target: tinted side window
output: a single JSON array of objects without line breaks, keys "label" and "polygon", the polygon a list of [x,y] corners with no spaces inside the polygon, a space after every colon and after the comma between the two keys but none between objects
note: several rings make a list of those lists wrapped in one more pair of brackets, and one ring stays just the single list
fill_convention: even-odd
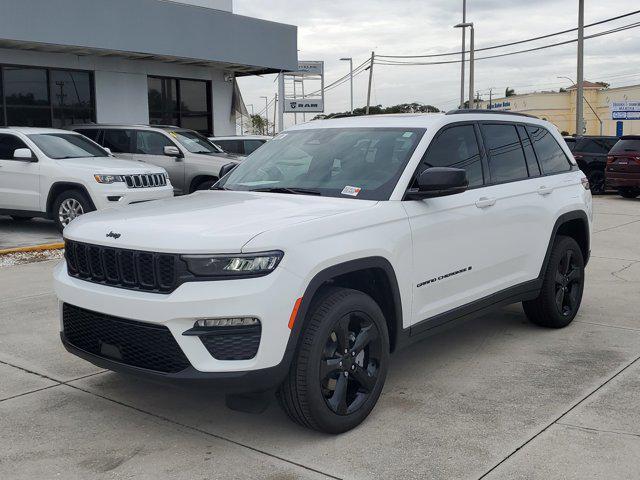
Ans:
[{"label": "tinted side window", "polygon": [[535,126],[526,126],[530,136],[533,141],[535,151],[539,162],[544,174],[549,174],[565,172],[571,170],[571,164],[564,152],[551,133],[546,128]]},{"label": "tinted side window", "polygon": [[527,167],[524,152],[515,125],[511,124],[482,124],[482,130],[489,158],[489,167],[491,175],[491,182],[498,183],[523,179],[528,177]]},{"label": "tinted side window", "polygon": [[141,154],[158,155],[164,155],[164,146],[175,146],[170,140],[160,133],[149,131],[136,131],[136,148],[135,153]]},{"label": "tinted side window", "polygon": [[240,140],[222,140],[214,142],[226,152],[233,153],[243,153],[242,145]]},{"label": "tinted side window", "polygon": [[577,146],[575,150],[576,152],[598,154],[606,154],[610,149],[604,139],[588,139],[586,138],[579,141]]},{"label": "tinted side window", "polygon": [[104,131],[103,146],[110,149],[114,153],[132,153],[132,140],[133,132],[132,130],[116,129],[108,129]]},{"label": "tinted side window", "polygon": [[96,142],[98,142],[98,138],[100,130],[98,129],[75,129],[76,132],[85,136]]},{"label": "tinted side window", "polygon": [[14,150],[21,148],[28,148],[26,144],[20,139],[14,135],[0,134],[0,159],[7,160],[12,160],[14,155]]},{"label": "tinted side window", "polygon": [[620,139],[610,151],[611,154],[624,154],[630,152],[640,152],[640,139]]},{"label": "tinted side window", "polygon": [[473,125],[461,125],[448,128],[439,134],[430,145],[422,161],[421,169],[432,167],[443,167],[460,168],[466,170],[469,186],[477,186],[483,184],[483,175],[481,163],[481,158],[474,127]]},{"label": "tinted side window", "polygon": [[531,141],[523,125],[518,125],[518,131],[525,155],[529,176],[532,177],[539,176],[541,173],[533,148]]},{"label": "tinted side window", "polygon": [[247,155],[251,154],[254,151],[258,148],[263,145],[264,142],[260,140],[245,140],[244,143],[244,153]]}]

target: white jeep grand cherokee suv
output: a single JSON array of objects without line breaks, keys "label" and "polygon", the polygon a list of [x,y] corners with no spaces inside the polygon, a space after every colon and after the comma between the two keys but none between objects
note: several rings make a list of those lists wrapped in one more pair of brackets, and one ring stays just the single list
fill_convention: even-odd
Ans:
[{"label": "white jeep grand cherokee suv", "polygon": [[391,354],[411,342],[492,307],[523,301],[526,316],[536,324],[558,328],[570,324],[580,307],[590,238],[592,206],[588,183],[553,125],[528,116],[474,111],[456,111],[446,115],[407,115],[364,117],[313,122],[291,128],[270,141],[224,177],[210,191],[79,219],[66,229],[66,261],[55,270],[55,289],[60,301],[62,342],[70,352],[106,369],[176,382],[213,382],[233,393],[231,403],[240,403],[240,392],[275,391],[288,416],[302,425],[327,432],[343,432],[361,423],[373,408],[383,387]]},{"label": "white jeep grand cherokee suv", "polygon": [[61,230],[72,220],[81,214],[94,210],[174,196],[165,169],[143,163],[113,158],[106,150],[84,136],[64,130],[23,127],[0,128],[0,214],[10,215],[16,220],[27,220],[34,217],[52,218]]}]

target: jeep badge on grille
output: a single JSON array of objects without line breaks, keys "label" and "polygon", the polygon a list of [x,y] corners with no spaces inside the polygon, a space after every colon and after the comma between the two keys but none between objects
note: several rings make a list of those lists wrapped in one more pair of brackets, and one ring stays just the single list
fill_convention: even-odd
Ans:
[{"label": "jeep badge on grille", "polygon": [[106,237],[110,237],[116,239],[118,239],[121,235],[121,234],[110,231],[107,235],[106,233]]}]

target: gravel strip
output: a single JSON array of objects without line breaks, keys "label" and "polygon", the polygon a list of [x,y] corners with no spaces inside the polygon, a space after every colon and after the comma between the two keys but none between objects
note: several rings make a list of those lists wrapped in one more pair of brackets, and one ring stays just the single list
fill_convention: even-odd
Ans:
[{"label": "gravel strip", "polygon": [[64,256],[64,249],[59,249],[57,250],[52,250],[28,252],[22,252],[0,255],[0,268],[12,266],[45,261],[62,259]]}]

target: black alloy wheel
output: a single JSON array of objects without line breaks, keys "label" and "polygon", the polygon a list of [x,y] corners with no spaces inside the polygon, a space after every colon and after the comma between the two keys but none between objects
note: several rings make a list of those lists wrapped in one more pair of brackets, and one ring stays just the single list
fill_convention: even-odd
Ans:
[{"label": "black alloy wheel", "polygon": [[605,193],[605,175],[603,171],[597,170],[593,170],[588,176],[588,180],[592,194],[596,195],[600,195]]},{"label": "black alloy wheel", "polygon": [[555,303],[559,313],[565,317],[572,316],[577,306],[578,297],[582,289],[583,277],[582,270],[576,260],[573,250],[569,249],[565,253],[558,264],[555,276],[555,284],[556,290]]},{"label": "black alloy wheel", "polygon": [[366,402],[376,385],[382,353],[382,338],[376,325],[366,313],[361,311],[357,311],[346,314],[336,322],[326,342],[320,364],[319,378],[323,396],[328,407],[335,413],[339,415],[351,414],[356,411]]}]

